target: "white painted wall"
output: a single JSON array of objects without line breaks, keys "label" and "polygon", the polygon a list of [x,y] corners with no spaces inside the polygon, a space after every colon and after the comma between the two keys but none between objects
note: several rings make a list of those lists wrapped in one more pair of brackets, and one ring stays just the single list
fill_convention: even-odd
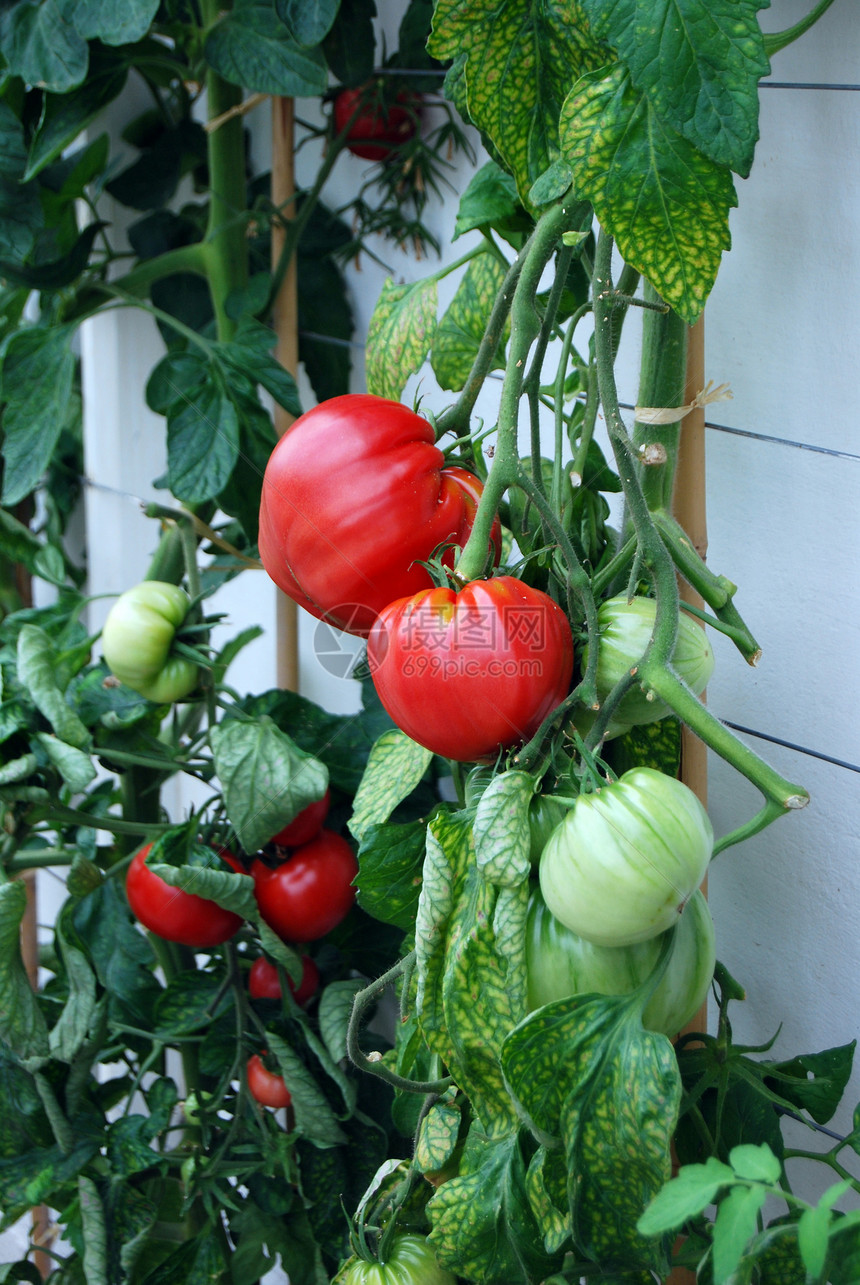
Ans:
[{"label": "white painted wall", "polygon": [[[860,672],[860,436],[855,428],[859,394],[855,297],[860,286],[860,113],[856,12],[849,0],[838,0],[814,30],[775,59],[771,79],[790,85],[762,91],[761,139],[751,179],[738,184],[740,206],[732,215],[733,249],[726,257],[706,313],[707,378],[731,384],[735,399],[714,407],[708,439],[709,562],[740,585],[736,601],[765,650],[759,668],[751,671],[723,638],[714,636],[717,664],[708,699],[716,715],[753,730],[749,743],[786,775],[809,788],[812,804],[716,860],[709,885],[721,959],[747,987],[747,1001],[734,1011],[737,1037],[759,1043],[783,1025],[774,1053],[788,1056],[850,1041],[860,1034],[860,933],[860,796],[858,719]],[[164,422],[143,409],[140,389],[159,351],[157,335],[146,320],[124,313],[93,321],[84,339],[90,591],[116,593],[140,577],[154,542],[151,523],[141,517],[134,497],[150,496],[150,481],[163,470]],[[259,621],[267,633],[237,661],[230,680],[240,692],[274,684],[274,593],[265,575],[247,573],[218,599],[232,630]],[[717,834],[730,830],[759,806],[754,790],[715,758],[711,763],[710,808]],[[301,629],[302,692],[334,711],[351,711],[358,703],[354,684],[328,676],[313,656],[314,623],[305,617]],[[348,272],[359,337],[364,334],[386,271],[365,258]],[[455,191],[428,218],[443,244],[451,234],[458,198],[472,171],[462,158],[450,176]],[[637,347],[632,327],[625,338],[619,370],[622,400],[635,402]],[[777,0],[762,16],[768,29],[781,30],[803,15],[809,0]],[[331,204],[353,187],[365,163],[344,155],[331,178]],[[428,267],[384,245],[379,250],[397,279],[416,280]],[[267,165],[268,117],[264,106],[251,119],[256,166]],[[443,406],[430,373],[410,382],[405,400],[419,387],[432,408]],[[835,1126],[847,1133],[860,1087],[856,1073]],[[49,875],[40,881],[41,919],[49,923],[56,898]],[[316,171],[310,148],[297,158],[300,183]],[[363,388],[361,352],[357,349],[354,389]],[[494,403],[485,394],[477,410],[491,419]],[[384,19],[394,30],[399,6],[389,5]],[[103,620],[105,604],[93,604],[91,622]],[[808,84],[853,85],[853,89],[801,88]],[[768,744],[762,737],[774,737],[799,748]],[[448,256],[469,246],[465,237]]]}]

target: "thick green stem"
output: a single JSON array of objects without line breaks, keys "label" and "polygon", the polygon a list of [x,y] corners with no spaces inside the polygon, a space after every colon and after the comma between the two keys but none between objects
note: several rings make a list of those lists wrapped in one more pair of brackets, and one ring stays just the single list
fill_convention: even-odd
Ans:
[{"label": "thick green stem", "polygon": [[[674,311],[646,310],[643,315],[642,351],[638,400],[642,407],[677,407],[683,404],[685,380],[688,327]],[[650,509],[670,509],[680,437],[680,421],[670,425],[655,425],[638,422],[634,425],[633,443],[641,451],[648,446],[659,448],[660,462],[642,467],[642,489]],[[645,298],[647,303],[657,303],[658,297],[652,286],[646,283]]]},{"label": "thick green stem", "polygon": [[414,962],[415,951],[412,951],[355,996],[347,1032],[346,1045],[348,1056],[355,1066],[384,1080],[396,1088],[421,1094],[444,1092],[453,1082],[450,1077],[429,1081],[410,1081],[390,1070],[385,1064],[367,1057],[360,1048],[359,1037],[362,1022],[370,1007],[387,987],[398,979]]},{"label": "thick green stem", "polygon": [[779,33],[766,34],[764,38],[765,50],[769,58],[796,40],[814,25],[832,5],[833,0],[819,0],[809,14],[791,27]]}]

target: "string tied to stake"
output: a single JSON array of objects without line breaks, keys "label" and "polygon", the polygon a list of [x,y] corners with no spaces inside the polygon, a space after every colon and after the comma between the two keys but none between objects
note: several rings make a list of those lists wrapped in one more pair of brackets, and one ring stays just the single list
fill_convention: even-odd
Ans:
[{"label": "string tied to stake", "polygon": [[677,407],[635,407],[635,420],[640,423],[659,425],[677,423],[694,410],[701,409],[710,404],[733,399],[733,394],[729,385],[724,383],[714,387],[713,381],[709,381],[705,388],[699,391],[689,404]]}]

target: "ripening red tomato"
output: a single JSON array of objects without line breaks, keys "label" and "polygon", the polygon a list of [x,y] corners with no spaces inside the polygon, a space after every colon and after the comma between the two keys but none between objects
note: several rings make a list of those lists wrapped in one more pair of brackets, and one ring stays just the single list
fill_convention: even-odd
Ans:
[{"label": "ripening red tomato", "polygon": [[[300,416],[275,446],[263,477],[258,550],[266,571],[279,588],[309,612],[352,634],[367,635],[378,613],[393,600],[431,586],[432,580],[422,565],[441,544],[464,546],[472,527],[482,481],[459,466],[446,468],[429,422],[397,402],[369,395],[349,394],[329,399]],[[496,522],[488,555],[498,562],[501,548],[501,528]],[[449,549],[444,558],[451,564],[454,555]]]},{"label": "ripening red tomato", "polygon": [[[281,999],[281,989],[279,973],[276,965],[261,955],[252,965],[249,975],[249,993],[253,999]],[[288,984],[291,994],[298,1005],[302,1006],[310,1000],[318,989],[320,978],[319,971],[314,961],[307,954],[301,957],[303,966],[300,981],[296,985],[288,975]]]},{"label": "ripening red tomato", "polygon": [[322,798],[310,804],[304,809],[285,827],[272,837],[270,842],[281,847],[297,847],[309,841],[319,833],[327,816],[330,804],[330,791],[326,790]]},{"label": "ripening red tomato", "polygon": [[[246,1071],[249,1091],[256,1101],[262,1105],[277,1108],[288,1107],[291,1102],[291,1095],[282,1076],[267,1069],[260,1056],[254,1053],[247,1063]],[[267,1055],[264,1049],[263,1056]]]},{"label": "ripening red tomato", "polygon": [[[139,850],[131,862],[126,877],[126,893],[132,912],[145,927],[161,938],[191,947],[204,948],[221,944],[234,936],[243,922],[240,916],[223,908],[211,900],[169,885],[144,863],[153,844],[148,844]],[[188,888],[194,887],[195,866],[188,866]],[[220,854],[230,865],[236,861],[227,851]]]},{"label": "ripening red tomato", "polygon": [[416,742],[449,759],[471,762],[494,758],[499,750],[527,740],[568,693],[573,668],[573,645],[570,625],[562,609],[545,594],[508,575],[472,582],[458,592],[448,588],[434,588],[393,602],[381,612],[368,639],[368,660],[377,694],[393,721]]},{"label": "ripening red tomato", "polygon": [[254,880],[256,898],[262,918],[283,940],[294,943],[310,942],[323,937],[341,922],[353,905],[356,893],[352,882],[358,872],[358,864],[350,845],[335,832],[323,829],[315,839],[294,850],[288,859],[273,869],[258,859],[252,863],[250,873]]},{"label": "ripening red tomato", "polygon": [[333,118],[335,131],[340,134],[353,119],[346,138],[346,147],[355,156],[372,161],[383,162],[395,152],[396,148],[414,137],[418,126],[418,96],[402,92],[398,94],[395,102],[387,107],[365,86],[357,88],[341,90],[334,99]]}]

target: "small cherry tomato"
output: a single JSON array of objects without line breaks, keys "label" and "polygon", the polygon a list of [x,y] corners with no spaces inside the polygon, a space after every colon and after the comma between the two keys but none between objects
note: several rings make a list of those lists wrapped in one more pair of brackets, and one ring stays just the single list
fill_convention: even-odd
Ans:
[{"label": "small cherry tomato", "polygon": [[252,863],[250,873],[254,880],[256,898],[263,920],[285,941],[299,943],[314,941],[324,936],[340,923],[354,904],[356,891],[351,882],[358,872],[358,864],[350,845],[335,832],[323,829],[315,839],[293,851],[288,859],[273,869],[258,859]]},{"label": "small cherry tomato", "polygon": [[330,804],[330,791],[326,790],[322,798],[306,807],[285,827],[272,837],[271,842],[279,847],[298,847],[314,838],[320,831],[327,816]]},{"label": "small cherry tomato", "polygon": [[[169,885],[144,863],[152,845],[148,844],[134,856],[126,875],[126,893],[132,912],[145,927],[163,939],[192,947],[203,948],[218,945],[233,937],[242,924],[242,918],[211,900]],[[195,866],[188,866],[188,887],[194,887]],[[223,859],[228,860],[233,854],[222,852]]]},{"label": "small cherry tomato", "polygon": [[[253,999],[279,999],[281,995],[281,988],[278,970],[275,964],[262,956],[253,963],[249,976],[249,993]],[[318,967],[308,955],[302,955],[303,970],[300,981],[296,985],[288,976],[288,984],[291,994],[298,1005],[302,1006],[310,1000],[318,989],[320,977]]]},{"label": "small cherry tomato", "polygon": [[[246,1071],[249,1091],[256,1101],[262,1105],[275,1108],[288,1107],[291,1102],[291,1095],[282,1077],[266,1068],[260,1055],[254,1054],[247,1063]],[[263,1050],[263,1056],[267,1055]]]}]

